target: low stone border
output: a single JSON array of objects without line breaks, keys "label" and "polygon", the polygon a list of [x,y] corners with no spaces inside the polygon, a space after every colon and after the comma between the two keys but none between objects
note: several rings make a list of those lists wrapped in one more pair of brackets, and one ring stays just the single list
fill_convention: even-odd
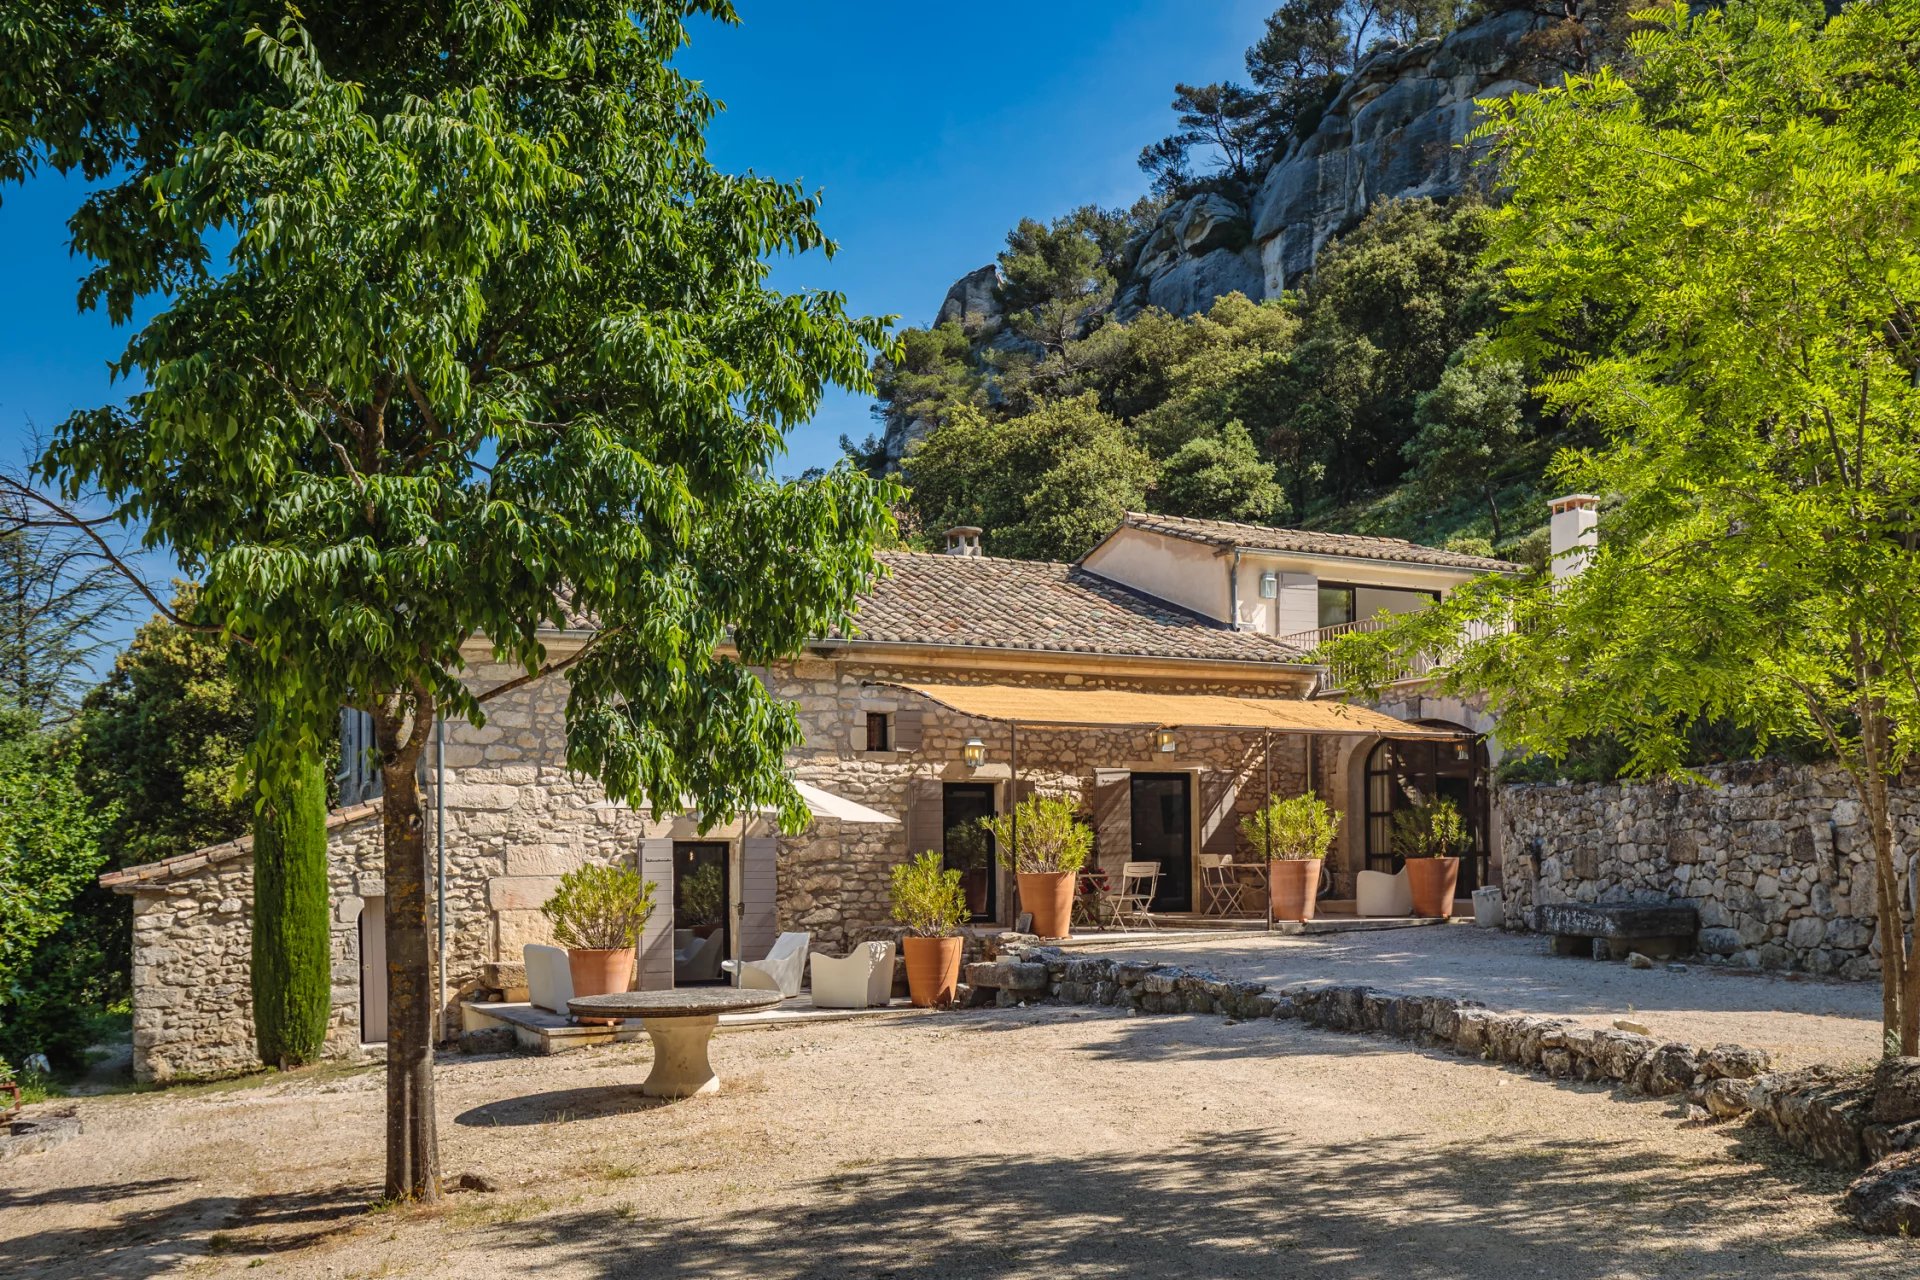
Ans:
[{"label": "low stone border", "polygon": [[[1751,1113],[1768,1122],[1788,1144],[1840,1170],[1876,1165],[1848,1194],[1849,1207],[1865,1195],[1881,1206],[1888,1196],[1871,1196],[1874,1179],[1896,1178],[1894,1198],[1917,1191],[1911,1152],[1920,1152],[1920,1059],[1891,1060],[1872,1075],[1813,1068],[1798,1072],[1774,1072],[1766,1051],[1732,1043],[1703,1048],[1624,1030],[1579,1027],[1562,1018],[1495,1012],[1478,1002],[1444,995],[1414,995],[1361,986],[1270,986],[1174,965],[1071,955],[1055,947],[1027,946],[996,960],[966,965],[962,1004],[974,1007],[1046,1003],[1105,1006],[1154,1013],[1216,1014],[1242,1020],[1296,1020],[1324,1030],[1385,1035],[1483,1060],[1544,1072],[1550,1078],[1612,1084],[1643,1096],[1685,1098],[1694,1121],[1729,1120]],[[1853,1210],[1857,1221],[1871,1229],[1888,1230],[1881,1222],[1906,1220],[1881,1208],[1873,1215]],[[1920,1230],[1920,1200],[1914,1201],[1912,1229]]]}]

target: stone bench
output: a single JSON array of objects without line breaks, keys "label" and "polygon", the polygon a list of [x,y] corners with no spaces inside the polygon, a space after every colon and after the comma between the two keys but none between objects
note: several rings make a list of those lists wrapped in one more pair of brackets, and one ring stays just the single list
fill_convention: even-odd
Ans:
[{"label": "stone bench", "polygon": [[1621,960],[1635,950],[1651,958],[1669,958],[1693,952],[1699,925],[1698,913],[1693,907],[1676,903],[1627,903],[1609,904],[1555,903],[1535,907],[1535,930],[1551,936],[1554,954],[1560,955],[1584,955]]}]

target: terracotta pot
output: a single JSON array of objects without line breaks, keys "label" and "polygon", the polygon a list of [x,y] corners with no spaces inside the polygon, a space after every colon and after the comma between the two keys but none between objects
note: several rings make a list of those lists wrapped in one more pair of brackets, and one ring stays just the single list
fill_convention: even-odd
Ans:
[{"label": "terracotta pot", "polygon": [[1311,921],[1315,916],[1322,863],[1319,859],[1276,859],[1269,862],[1269,896],[1274,919],[1285,921]]},{"label": "terracotta pot", "polygon": [[989,870],[976,868],[963,871],[962,884],[966,907],[971,916],[980,917],[986,915],[990,878]]},{"label": "terracotta pot", "polygon": [[630,989],[635,959],[635,947],[612,949],[568,949],[570,976],[575,997],[626,992]]},{"label": "terracotta pot", "polygon": [[1074,874],[1065,872],[1046,872],[1042,873],[1018,873],[1017,878],[1022,908],[1032,914],[1034,934],[1043,938],[1061,938],[1069,935],[1073,896]]},{"label": "terracotta pot", "polygon": [[952,1004],[955,999],[964,941],[960,936],[937,937],[906,936],[902,941],[911,1004],[921,1007],[945,1007]]},{"label": "terracotta pot", "polygon": [[1412,915],[1420,917],[1443,918],[1450,917],[1457,884],[1460,860],[1456,857],[1435,857],[1431,858],[1409,858],[1405,862],[1412,902]]}]

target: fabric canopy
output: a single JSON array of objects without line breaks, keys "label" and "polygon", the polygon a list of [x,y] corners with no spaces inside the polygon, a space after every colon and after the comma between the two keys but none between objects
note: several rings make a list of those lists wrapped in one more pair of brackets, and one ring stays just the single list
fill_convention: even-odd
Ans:
[{"label": "fabric canopy", "polygon": [[1029,726],[1082,727],[1180,727],[1348,735],[1376,735],[1399,739],[1460,739],[1461,731],[1418,726],[1368,708],[1341,702],[1254,698],[1217,694],[1165,694],[1118,690],[1040,688],[1002,685],[899,683],[903,687],[968,716]]},{"label": "fabric canopy", "polygon": [[[813,817],[834,819],[849,823],[874,824],[896,824],[898,819],[827,790],[795,779],[790,779]],[[604,799],[589,806],[594,809],[625,809],[629,807],[624,801]]]}]

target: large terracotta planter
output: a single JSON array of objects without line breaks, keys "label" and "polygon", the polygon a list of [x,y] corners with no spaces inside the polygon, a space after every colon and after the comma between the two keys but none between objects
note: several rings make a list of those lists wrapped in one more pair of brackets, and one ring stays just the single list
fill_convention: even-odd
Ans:
[{"label": "large terracotta planter", "polygon": [[1069,936],[1073,896],[1074,874],[1065,872],[1017,873],[1022,908],[1033,916],[1033,933],[1042,938],[1060,938]]},{"label": "large terracotta planter", "polygon": [[1317,859],[1276,859],[1269,862],[1269,895],[1273,919],[1285,921],[1311,921],[1315,916],[1322,863]]},{"label": "large terracotta planter", "polygon": [[976,918],[986,916],[991,874],[989,869],[973,868],[963,871],[961,881],[967,910],[970,915]]},{"label": "large terracotta planter", "polygon": [[1412,903],[1412,914],[1418,917],[1445,918],[1451,915],[1458,877],[1459,861],[1458,857],[1434,857],[1430,858],[1408,858],[1405,863]]},{"label": "large terracotta planter", "polygon": [[952,1004],[955,998],[964,941],[960,936],[939,937],[906,936],[902,941],[911,1004],[920,1007],[945,1007]]},{"label": "large terracotta planter", "polygon": [[612,949],[568,949],[569,972],[575,997],[620,993],[630,989],[635,958],[635,947]]}]

